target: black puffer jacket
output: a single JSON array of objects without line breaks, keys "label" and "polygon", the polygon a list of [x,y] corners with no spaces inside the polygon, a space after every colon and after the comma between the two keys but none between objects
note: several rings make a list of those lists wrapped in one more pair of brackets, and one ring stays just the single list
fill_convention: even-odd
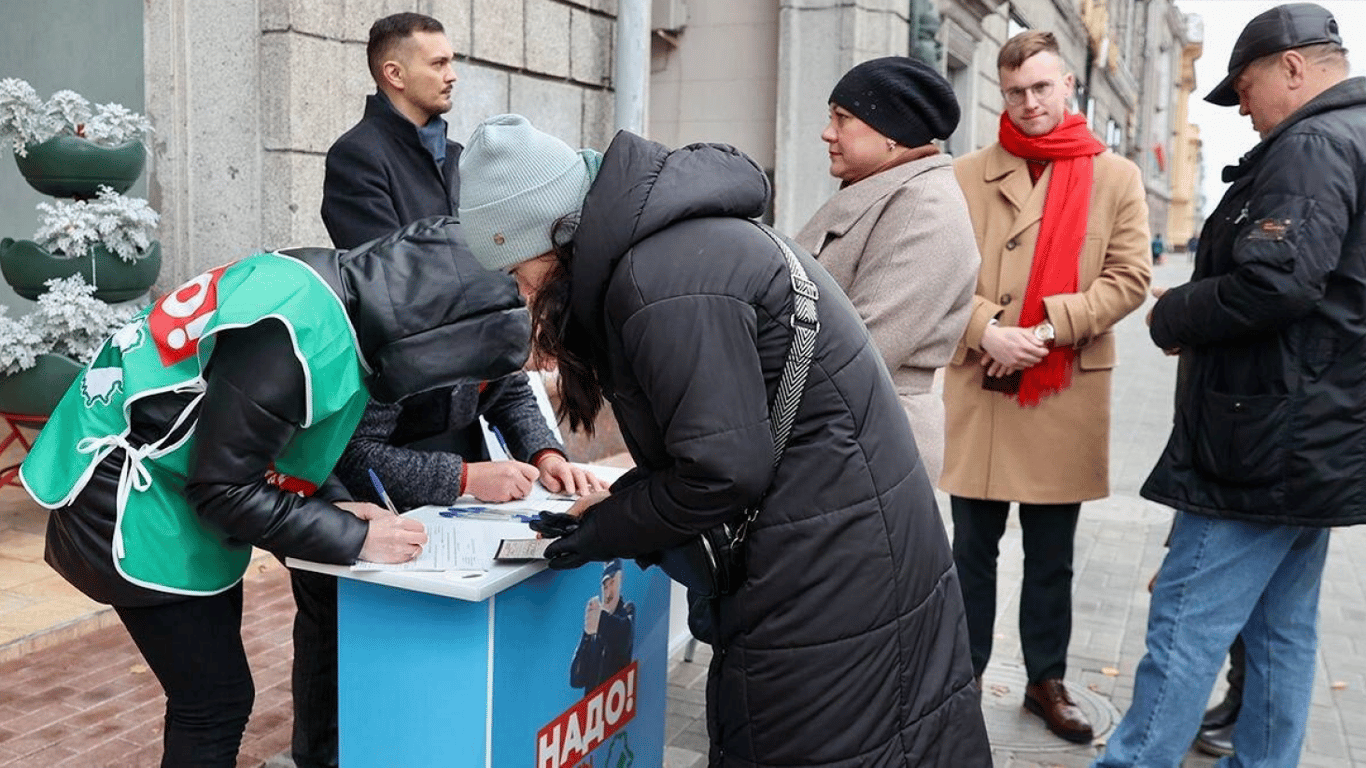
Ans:
[{"label": "black puffer jacket", "polygon": [[1291,525],[1332,526],[1366,523],[1366,78],[1352,78],[1328,90],[1283,121],[1224,178],[1233,183],[1202,231],[1192,281],[1169,291],[1155,306],[1150,334],[1159,347],[1182,349],[1175,419],[1169,443],[1141,492],[1145,497],[1179,509],[1212,516]]},{"label": "black puffer jacket", "polygon": [[[448,217],[420,221],[362,249],[346,253],[321,248],[290,252],[324,277],[344,304],[356,330],[359,349],[375,371],[368,385],[394,398],[509,374],[520,369],[525,359],[528,321],[514,285],[503,275],[486,272],[473,260],[457,263],[451,254],[464,250]],[[328,503],[348,497],[341,484],[331,480],[310,498],[286,492],[266,480],[267,473],[304,420],[304,376],[285,325],[273,320],[222,333],[208,362],[204,397],[181,431],[190,433],[192,457],[183,491],[204,522],[221,530],[233,541],[254,545],[277,554],[333,563],[354,563],[367,534],[368,524]],[[49,516],[45,558],[61,575],[94,600],[124,607],[144,606],[186,599],[128,583],[115,570],[111,550],[118,479],[125,452],[118,448],[96,466],[92,478],[74,502]],[[173,391],[135,401],[129,418],[133,444],[154,443],[173,426],[193,394]],[[468,350],[466,354],[449,354],[450,349]]]},{"label": "black puffer jacket", "polygon": [[708,694],[713,766],[988,766],[992,763],[970,664],[958,581],[932,492],[890,379],[857,314],[825,271],[794,245],[820,292],[817,348],[786,455],[774,475],[768,409],[787,353],[793,301],[787,268],[779,250],[748,218],[762,213],[768,192],[766,177],[748,158],[727,146],[695,145],[674,152],[624,132],[609,149],[582,211],[571,275],[572,317],[592,348],[621,430],[640,471],[592,512],[600,546],[618,556],[644,556],[762,504],[748,541],[748,579],[738,593],[723,600]]}]

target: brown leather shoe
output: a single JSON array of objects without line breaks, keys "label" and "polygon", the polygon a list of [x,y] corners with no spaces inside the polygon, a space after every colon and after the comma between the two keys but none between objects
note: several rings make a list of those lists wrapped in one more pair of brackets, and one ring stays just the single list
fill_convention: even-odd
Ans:
[{"label": "brown leather shoe", "polygon": [[1074,704],[1061,679],[1045,679],[1038,684],[1027,685],[1023,704],[1026,709],[1042,718],[1049,730],[1063,739],[1076,743],[1090,743],[1094,737],[1092,727],[1078,707]]}]

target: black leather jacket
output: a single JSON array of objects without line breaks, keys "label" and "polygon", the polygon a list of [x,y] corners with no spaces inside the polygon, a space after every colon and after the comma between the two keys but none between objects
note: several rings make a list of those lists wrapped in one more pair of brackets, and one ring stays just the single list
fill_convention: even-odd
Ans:
[{"label": "black leather jacket", "polygon": [[[422,220],[360,250],[344,253],[322,248],[289,253],[312,266],[335,290],[355,328],[357,348],[374,373],[366,385],[392,399],[513,373],[524,363],[529,327],[514,284],[506,275],[484,271],[477,263],[457,262],[451,218]],[[205,371],[205,394],[196,413],[183,429],[193,430],[192,456],[184,492],[202,519],[234,541],[257,546],[277,554],[331,563],[353,563],[365,539],[368,524],[328,503],[349,497],[339,483],[331,480],[310,498],[292,494],[266,482],[266,472],[304,420],[304,379],[288,333],[278,321],[266,321],[220,334]],[[114,568],[110,543],[115,523],[115,499],[123,451],[114,451],[98,466],[90,482],[70,505],[54,511],[49,519],[46,560],[91,599],[119,606],[143,606],[185,599],[126,583]],[[145,443],[161,438],[190,398],[168,393],[134,402],[130,440]]]},{"label": "black leather jacket", "polygon": [[1308,526],[1336,526],[1366,522],[1366,78],[1352,78],[1332,87],[1287,118],[1223,177],[1233,183],[1202,231],[1192,281],[1171,289],[1154,307],[1150,335],[1161,348],[1181,348],[1174,426],[1168,445],[1142,489],[1142,496],[1182,510],[1223,518]]}]

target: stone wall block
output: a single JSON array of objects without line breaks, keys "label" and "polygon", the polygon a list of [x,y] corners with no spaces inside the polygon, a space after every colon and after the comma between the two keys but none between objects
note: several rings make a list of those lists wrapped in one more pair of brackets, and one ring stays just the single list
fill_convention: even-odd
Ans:
[{"label": "stone wall block", "polygon": [[474,0],[472,23],[472,41],[469,54],[475,58],[516,68],[525,67],[524,0]]},{"label": "stone wall block", "polygon": [[321,156],[287,152],[265,152],[263,158],[263,176],[271,181],[263,187],[261,237],[257,250],[277,249],[304,246],[331,247],[331,242],[320,217],[324,171],[324,161]]},{"label": "stone wall block", "polygon": [[615,135],[615,104],[613,92],[604,90],[585,90],[583,96],[582,145],[604,151]]},{"label": "stone wall block", "polygon": [[362,115],[364,95],[373,91],[373,83],[363,62],[363,49],[357,44],[296,34],[273,33],[263,36],[263,61],[267,71],[281,71],[290,73],[283,87],[266,88],[262,94],[263,111],[262,120],[264,148],[269,151],[285,149],[323,154],[335,139]]},{"label": "stone wall block", "polygon": [[557,137],[576,148],[582,146],[582,123],[584,90],[571,84],[548,81],[520,75],[512,75],[510,86],[510,111],[526,116],[536,128]]},{"label": "stone wall block", "polygon": [[427,14],[441,21],[457,54],[467,54],[470,50],[472,33],[471,26],[472,0],[430,0],[422,4],[428,6]]},{"label": "stone wall block", "polygon": [[565,78],[570,76],[570,7],[554,0],[526,0],[526,66],[529,71]]},{"label": "stone wall block", "polygon": [[448,138],[464,145],[476,126],[485,118],[510,111],[508,98],[509,88],[509,76],[506,72],[473,64],[457,65],[458,81],[454,90],[452,110],[444,117],[448,123]]},{"label": "stone wall block", "polygon": [[259,243],[262,180],[260,165],[262,94],[266,90],[261,75],[262,38],[257,3],[243,0],[198,4],[191,10],[169,0],[148,0],[144,17],[147,58],[146,112],[157,127],[148,199],[164,215],[160,229],[164,258],[158,288],[170,288],[214,265],[249,254]]},{"label": "stone wall block", "polygon": [[260,49],[260,64],[264,70],[283,74],[272,87],[264,89],[260,95],[262,142],[265,147],[279,148],[288,146],[290,140],[291,120],[294,109],[292,87],[294,76],[291,39],[293,35],[277,32],[263,34]]},{"label": "stone wall block", "polygon": [[571,15],[570,31],[571,39],[571,76],[573,80],[596,85],[610,84],[614,57],[614,20],[579,10],[572,10]]}]

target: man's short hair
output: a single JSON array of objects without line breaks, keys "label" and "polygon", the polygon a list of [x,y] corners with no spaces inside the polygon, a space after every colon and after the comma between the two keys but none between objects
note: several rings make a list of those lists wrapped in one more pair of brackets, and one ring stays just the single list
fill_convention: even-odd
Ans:
[{"label": "man's short hair", "polygon": [[1037,30],[1029,30],[1013,36],[1002,47],[998,55],[998,70],[1016,70],[1031,57],[1041,52],[1047,51],[1061,57],[1060,49],[1053,32]]},{"label": "man's short hair", "polygon": [[444,32],[444,26],[436,19],[419,13],[406,12],[389,15],[378,20],[370,28],[367,48],[367,58],[370,71],[377,83],[382,81],[382,67],[385,61],[391,58],[394,50],[406,39],[417,32]]},{"label": "man's short hair", "polygon": [[1345,73],[1350,69],[1346,48],[1336,43],[1327,42],[1278,51],[1261,57],[1249,63],[1242,71],[1247,71],[1254,68],[1263,69],[1276,65],[1287,51],[1292,50],[1299,52],[1309,65],[1339,69]]},{"label": "man's short hair", "polygon": [[1324,42],[1303,47],[1299,49],[1307,60],[1312,64],[1323,66],[1334,66],[1345,70],[1349,69],[1348,49],[1340,44],[1333,42]]}]

